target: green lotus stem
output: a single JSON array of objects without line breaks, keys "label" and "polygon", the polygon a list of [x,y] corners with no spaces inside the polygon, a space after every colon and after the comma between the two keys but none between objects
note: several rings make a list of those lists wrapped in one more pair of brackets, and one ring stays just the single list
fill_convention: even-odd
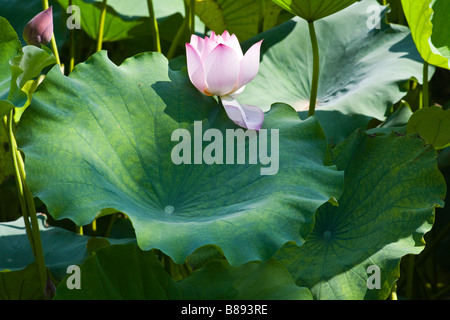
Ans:
[{"label": "green lotus stem", "polygon": [[83,230],[83,226],[81,226],[75,225],[75,233],[79,235],[83,235],[84,234]]},{"label": "green lotus stem", "polygon": [[308,24],[311,41],[313,54],[313,72],[311,88],[310,101],[309,108],[308,117],[315,115],[315,110],[317,98],[318,86],[320,66],[319,57],[319,51],[316,33],[315,31],[314,22],[310,21]]},{"label": "green lotus stem", "polygon": [[102,7],[100,17],[98,34],[97,39],[97,46],[96,51],[98,52],[102,50],[103,39],[104,33],[104,28],[106,16],[107,6],[107,0],[103,0],[102,5]]},{"label": "green lotus stem", "polygon": [[161,53],[161,48],[160,37],[157,19],[156,18],[154,10],[153,1],[151,0],[147,0],[148,8],[151,21],[151,30],[153,38],[154,44],[154,50],[160,53]]},{"label": "green lotus stem", "polygon": [[178,30],[171,45],[167,54],[167,59],[170,60],[174,58],[177,48],[183,37],[189,24],[189,19],[188,8],[186,4],[185,3],[186,15],[186,16],[182,24]]},{"label": "green lotus stem", "polygon": [[391,292],[390,295],[390,300],[398,300],[397,291],[397,285],[395,282],[392,286]]},{"label": "green lotus stem", "polygon": [[104,237],[109,237],[114,223],[119,217],[120,216],[120,212],[117,212],[112,215],[106,231],[104,235]]},{"label": "green lotus stem", "polygon": [[410,255],[408,258],[407,277],[406,289],[406,293],[405,295],[407,299],[412,299],[413,291],[414,278],[415,260],[415,255],[411,254]]},{"label": "green lotus stem", "polygon": [[423,101],[422,107],[424,108],[428,108],[429,106],[429,92],[428,73],[429,66],[428,62],[425,61],[424,63],[423,72],[423,90],[422,88],[423,93],[422,97]]},{"label": "green lotus stem", "polygon": [[189,29],[191,34],[195,34],[195,6],[196,0],[190,0],[189,9]]},{"label": "green lotus stem", "polygon": [[[55,57],[56,62],[60,67],[62,72],[61,63],[58,50],[54,33],[53,34],[51,40],[51,45],[52,51]],[[47,10],[49,7],[49,5],[48,0],[42,0],[42,4],[43,10]]]},{"label": "green lotus stem", "polygon": [[432,296],[431,295],[430,300],[438,300],[447,295],[450,291],[450,286],[447,286],[445,287]]},{"label": "green lotus stem", "polygon": [[[29,233],[31,239],[30,243],[34,254],[36,263],[38,267],[42,289],[43,291],[47,283],[47,271],[43,251],[39,228],[39,225],[33,196],[26,182],[26,176],[24,164],[22,157],[18,149],[12,128],[13,116],[14,114],[12,109],[7,120],[8,126],[8,132],[15,173],[16,184],[21,205],[26,228]],[[31,221],[31,227],[29,224]]]},{"label": "green lotus stem", "polygon": [[259,18],[258,29],[258,33],[262,33],[264,30],[264,21],[266,5],[266,0],[260,0],[259,3]]},{"label": "green lotus stem", "polygon": [[[72,28],[69,32],[70,36],[69,41],[70,52],[69,69],[69,73],[71,73],[73,71],[75,63],[75,53],[74,34],[74,29]],[[72,6],[72,0],[69,0],[69,6]]]},{"label": "green lotus stem", "polygon": [[[19,202],[24,221],[25,226],[27,234],[33,254],[35,255],[35,248],[34,241],[32,237],[31,228],[25,199],[23,195],[23,186],[19,176],[19,172],[18,167],[14,165],[16,162],[16,154],[13,152],[11,152],[12,156],[12,162],[15,170],[14,175],[15,179],[16,187],[18,194]],[[10,146],[14,143],[11,138],[12,128],[12,123],[9,119],[13,119],[13,112],[11,111],[10,115],[3,118],[3,123],[5,131],[8,137],[8,142]]]}]

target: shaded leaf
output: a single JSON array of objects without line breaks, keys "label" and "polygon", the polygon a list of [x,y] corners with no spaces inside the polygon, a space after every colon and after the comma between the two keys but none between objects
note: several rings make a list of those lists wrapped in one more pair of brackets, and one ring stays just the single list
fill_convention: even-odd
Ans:
[{"label": "shaded leaf", "polygon": [[[39,215],[38,217],[41,238],[45,261],[48,268],[52,274],[58,281],[66,276],[67,266],[81,264],[89,255],[87,246],[92,237],[86,236],[82,236],[61,228],[48,226],[43,215]],[[30,264],[34,263],[34,258],[26,232],[25,226],[22,218],[15,221],[0,223],[0,270],[20,271]],[[107,241],[113,244],[133,243],[136,240],[132,238],[125,239],[97,238],[96,243]],[[96,250],[91,246],[92,251]]]},{"label": "shaded leaf", "polygon": [[325,0],[321,1],[313,0],[272,0],[284,9],[308,21],[313,21],[318,20],[333,14],[353,4],[359,0]]},{"label": "shaded leaf", "polygon": [[[436,151],[415,136],[404,136],[400,137],[395,134],[370,136],[358,131],[333,150],[333,159],[338,168],[345,171],[345,189],[337,207],[326,204],[317,211],[314,230],[303,246],[289,244],[280,249],[275,256],[290,270],[299,285],[310,288],[315,299],[385,299],[391,291],[392,285],[399,277],[399,262],[403,256],[410,253],[419,254],[424,248],[423,235],[430,230],[434,219],[435,206],[444,206],[443,200],[446,193],[445,181],[436,164]],[[369,278],[368,267],[374,265],[380,268],[380,289],[369,289],[367,282]]]},{"label": "shaded leaf", "polygon": [[199,299],[216,300],[240,300],[311,299],[311,294],[307,288],[297,287],[288,271],[277,261],[271,260],[264,262],[252,262],[236,267],[231,267],[224,261],[215,261],[211,262],[185,279],[178,282],[173,281],[164,269],[152,251],[143,251],[133,245],[115,245],[98,250],[80,266],[81,290],[69,290],[64,279],[58,287],[55,299],[60,300],[64,299],[127,300],[195,300]]},{"label": "shaded leaf", "polygon": [[418,110],[412,115],[407,125],[407,133],[417,133],[431,145],[437,149],[441,149],[450,146],[450,110],[444,110],[437,106],[431,106],[431,107]]}]

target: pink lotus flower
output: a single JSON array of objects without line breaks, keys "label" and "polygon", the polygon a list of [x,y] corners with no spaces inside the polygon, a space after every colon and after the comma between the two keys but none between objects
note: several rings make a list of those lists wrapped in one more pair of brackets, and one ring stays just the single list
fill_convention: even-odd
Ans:
[{"label": "pink lotus flower", "polygon": [[244,55],[237,37],[225,31],[222,35],[216,35],[213,31],[210,37],[201,38],[193,34],[190,43],[186,43],[187,64],[189,77],[194,86],[202,93],[209,96],[216,95],[220,97],[223,105],[230,119],[243,128],[259,130],[264,120],[264,112],[258,107],[241,104],[235,99],[238,95],[244,91],[246,84],[253,80],[257,75],[259,68],[260,50],[262,41],[255,44]]},{"label": "pink lotus flower", "polygon": [[41,44],[47,44],[51,40],[53,33],[53,18],[52,7],[50,7],[46,10],[41,12],[28,22],[24,29],[23,33],[23,37],[27,44],[36,46],[40,47]]}]

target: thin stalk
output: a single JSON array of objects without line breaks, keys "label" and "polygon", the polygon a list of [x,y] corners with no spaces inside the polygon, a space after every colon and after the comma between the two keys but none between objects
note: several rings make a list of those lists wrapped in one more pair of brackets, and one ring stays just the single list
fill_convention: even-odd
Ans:
[{"label": "thin stalk", "polygon": [[405,294],[407,299],[411,300],[413,295],[414,274],[415,264],[415,255],[411,254],[408,258],[407,278],[406,289],[406,294]]},{"label": "thin stalk", "polygon": [[[386,13],[385,17],[385,21],[387,25],[389,23],[388,19],[388,15]],[[387,0],[383,0],[383,6],[387,6],[388,5]]]},{"label": "thin stalk", "polygon": [[111,218],[106,231],[104,235],[104,237],[109,237],[112,229],[113,225],[118,218],[119,218],[120,214],[120,212],[117,212],[113,214]]},{"label": "thin stalk", "polygon": [[154,43],[154,50],[160,53],[161,53],[161,49],[160,36],[159,31],[158,24],[154,11],[153,1],[151,0],[147,0],[149,13],[151,21],[151,30],[153,38]]},{"label": "thin stalk", "polygon": [[196,0],[190,0],[189,9],[189,26],[190,32],[191,34],[195,34],[195,6]]},{"label": "thin stalk", "polygon": [[13,116],[13,110],[11,110],[8,118],[9,136],[11,147],[11,151],[13,155],[14,166],[16,175],[16,181],[19,191],[19,198],[22,198],[26,205],[26,218],[24,214],[24,220],[30,219],[31,225],[31,236],[33,240],[33,250],[38,267],[42,288],[43,290],[47,283],[47,273],[40,234],[39,229],[39,224],[37,218],[37,214],[32,193],[31,193],[26,182],[26,176],[24,164],[22,157],[18,149],[12,128]]},{"label": "thin stalk", "polygon": [[83,226],[80,226],[76,225],[75,228],[75,233],[79,235],[83,235],[84,234],[83,230]]},{"label": "thin stalk", "polygon": [[[47,272],[43,250],[39,229],[39,223],[37,217],[37,212],[36,210],[33,196],[26,182],[23,173],[22,176],[22,180],[24,187],[24,192],[27,205],[31,222],[31,224],[35,246],[36,258],[36,262],[38,266],[41,280],[41,283],[45,289],[47,282]],[[20,153],[16,148],[17,157],[21,157]],[[24,172],[24,169],[21,165],[20,168],[21,172]]]},{"label": "thin stalk", "polygon": [[430,299],[432,300],[436,300],[440,299],[445,296],[447,296],[450,292],[450,286],[447,286],[445,287],[432,296],[431,297]]},{"label": "thin stalk", "polygon": [[[52,35],[51,42],[51,46],[53,53],[55,57],[56,62],[60,67],[62,71],[61,63],[58,50],[54,33]],[[49,5],[48,0],[42,0],[42,4],[43,10],[47,10],[49,7]]]},{"label": "thin stalk", "polygon": [[424,63],[423,72],[423,96],[422,94],[423,102],[423,108],[428,108],[429,106],[429,92],[428,73],[429,66],[428,62],[425,61]]},{"label": "thin stalk", "polygon": [[97,39],[97,44],[96,51],[98,52],[102,50],[103,39],[104,33],[104,28],[106,16],[107,6],[107,0],[103,0],[102,5],[102,7],[100,17],[98,34]]},{"label": "thin stalk", "polygon": [[259,18],[258,29],[258,33],[262,33],[264,30],[264,21],[266,6],[266,0],[259,0]]},{"label": "thin stalk", "polygon": [[[69,37],[70,35],[69,42],[70,51],[69,66],[69,74],[73,71],[75,63],[75,52],[74,33],[74,28],[71,28],[69,32]],[[72,0],[69,0],[69,6],[72,6]]]},{"label": "thin stalk", "polygon": [[308,22],[310,36],[311,40],[313,55],[313,71],[311,88],[310,101],[308,116],[314,116],[317,98],[318,86],[320,66],[319,57],[319,50],[318,45],[317,38],[313,21]]},{"label": "thin stalk", "polygon": [[179,44],[181,41],[186,31],[186,29],[188,26],[188,19],[187,16],[181,26],[177,32],[173,41],[171,45],[167,54],[167,59],[170,60],[174,57]]},{"label": "thin stalk", "polygon": [[[23,195],[24,194],[22,182],[20,178],[20,173],[17,166],[15,164],[17,160],[16,155],[12,147],[11,148],[12,162],[14,169],[14,175],[15,179],[16,187],[18,194],[19,202],[27,234],[34,257],[35,255],[35,249],[34,240],[32,236],[32,231],[25,199]],[[4,128],[8,138],[9,145],[12,146],[14,142],[11,138],[12,136],[12,122],[8,119],[13,119],[13,111],[11,111],[9,116],[5,116],[3,119]]]},{"label": "thin stalk", "polygon": [[398,284],[394,283],[391,290],[390,296],[390,300],[398,300],[397,291],[397,285]]},{"label": "thin stalk", "polygon": [[97,232],[97,221],[98,220],[94,219],[91,224],[92,232],[93,230],[94,234]]}]

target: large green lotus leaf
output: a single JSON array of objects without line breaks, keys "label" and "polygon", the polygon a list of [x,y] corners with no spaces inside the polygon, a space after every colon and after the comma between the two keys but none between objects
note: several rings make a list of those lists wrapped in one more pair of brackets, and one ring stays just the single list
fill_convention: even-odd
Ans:
[{"label": "large green lotus leaf", "polygon": [[[422,81],[422,60],[406,27],[384,24],[385,7],[379,6],[376,0],[367,0],[360,3],[356,3],[340,12],[315,23],[320,53],[320,73],[316,113],[330,141],[335,144],[342,141],[357,128],[365,128],[368,122],[373,118],[384,120],[388,110],[406,94],[408,80],[412,77]],[[247,85],[246,89],[239,98],[241,102],[260,107],[267,111],[274,102],[288,103],[300,112],[301,117],[306,117],[309,106],[310,89],[312,70],[312,53],[307,22],[301,19],[296,18],[262,34],[246,43],[245,48],[259,39],[263,39],[261,65],[257,77]],[[370,16],[367,12],[368,5],[380,8],[381,29],[371,29],[367,26]]]},{"label": "large green lotus leaf", "polygon": [[88,300],[92,299],[99,300],[131,299],[136,300],[146,299],[155,300],[201,300],[205,299],[210,300],[261,300],[312,299],[311,292],[307,289],[296,286],[294,281],[288,271],[278,262],[274,260],[269,260],[265,262],[250,262],[241,266],[231,267],[224,261],[213,261],[183,280],[176,282],[171,279],[155,256],[152,251],[143,251],[134,245],[116,245],[105,248],[99,249],[80,266],[81,290],[71,290],[67,288],[67,278],[62,281],[58,287],[55,296],[55,300]]},{"label": "large green lotus leaf", "polygon": [[450,20],[447,18],[450,11],[450,2],[446,0],[402,0],[402,4],[406,18],[411,29],[412,36],[423,59],[432,65],[448,69],[450,69]]},{"label": "large green lotus leaf", "polygon": [[[315,299],[384,299],[389,295],[393,283],[399,278],[399,264],[401,257],[409,253],[418,254],[424,247],[423,234],[430,230],[434,219],[435,206],[443,206],[446,192],[445,182],[436,164],[436,151],[416,135],[400,136],[396,133],[372,135],[356,132],[343,143],[334,148],[331,157],[338,168],[345,171],[345,188],[338,207],[323,205],[316,214],[316,222],[312,233],[303,246],[299,247],[293,244],[289,244],[280,249],[275,256],[290,270],[299,285],[310,288]],[[367,281],[374,283],[369,277],[374,272],[367,268],[374,265],[380,268],[380,289],[368,289]]]},{"label": "large green lotus leaf", "polygon": [[[137,37],[143,37],[147,38],[150,34],[150,26],[149,19],[145,19],[144,17],[128,17],[119,14],[108,4],[105,19],[103,41],[115,41]],[[100,2],[88,3],[82,0],[73,0],[72,3],[80,8],[81,29],[89,35],[93,39],[97,39],[98,35],[100,17],[102,8],[102,3]],[[69,4],[69,0],[57,0],[60,5],[65,9],[67,9]]]},{"label": "large green lotus leaf", "polygon": [[[132,18],[145,17],[149,17],[148,1],[136,0],[130,0],[126,1],[120,0],[108,0],[107,4],[111,7],[120,15]],[[178,13],[185,15],[185,8],[183,0],[152,0],[155,14],[158,19],[166,18],[175,14]],[[200,33],[204,33],[205,26],[196,15],[195,28],[196,32]],[[82,0],[87,3],[102,3],[103,0]]]},{"label": "large green lotus leaf", "polygon": [[[104,29],[103,41],[107,42],[128,39],[138,39],[151,42],[151,29],[147,1],[135,0],[130,1],[108,1]],[[87,33],[93,39],[97,39],[102,5],[103,0],[73,0],[72,3],[80,8],[81,24],[81,29]],[[172,0],[168,1],[162,0],[154,0],[154,5],[155,15],[160,25],[161,38],[167,29],[173,29],[173,21],[168,20],[169,17],[178,14],[184,14],[184,10],[183,1],[178,1]],[[198,18],[198,25],[195,30],[204,33],[204,26]],[[64,9],[67,9],[69,2],[68,0],[57,0]],[[170,36],[172,41],[178,28],[178,23]]]},{"label": "large green lotus leaf", "polygon": [[[450,23],[448,17],[450,10],[450,6],[448,1],[436,0],[432,0],[431,6],[433,10],[433,14],[431,19],[433,24],[433,32],[431,37],[431,41],[441,54],[448,59],[450,59]],[[445,68],[450,69],[450,61],[449,65]]]},{"label": "large green lotus leaf", "polygon": [[226,30],[230,33],[234,33],[240,41],[246,40],[256,35],[261,31],[270,29],[277,24],[279,15],[282,11],[281,7],[277,6],[270,0],[260,0],[262,1],[246,0],[237,1],[231,0],[202,0],[196,2],[196,13],[209,29],[221,34]]},{"label": "large green lotus leaf", "polygon": [[[38,216],[40,234],[44,253],[45,262],[51,273],[58,281],[67,275],[66,272],[68,266],[81,264],[88,256],[87,246],[89,241],[93,237],[79,235],[59,227],[54,227],[47,225],[45,218],[42,214]],[[34,258],[24,224],[23,217],[15,221],[0,223],[0,270],[20,271],[33,262]],[[107,238],[111,244],[119,244],[136,242],[134,238],[122,239]]]},{"label": "large green lotus leaf", "polygon": [[272,0],[284,9],[294,14],[299,16],[308,21],[313,21],[318,20],[333,14],[351,5],[360,0],[324,0],[320,1],[316,0]]},{"label": "large green lotus leaf", "polygon": [[[79,225],[88,224],[107,207],[129,215],[135,229],[138,243],[142,249],[158,248],[173,258],[176,263],[183,263],[187,255],[199,247],[208,244],[218,245],[232,264],[239,264],[252,260],[267,259],[284,243],[292,240],[300,244],[312,228],[314,211],[331,198],[338,198],[342,190],[343,174],[334,167],[324,166],[323,161],[327,149],[326,138],[316,118],[300,121],[296,112],[287,105],[277,105],[267,114],[262,132],[267,132],[268,150],[272,150],[272,162],[268,164],[266,157],[257,157],[257,164],[236,164],[243,152],[228,153],[234,164],[223,155],[224,164],[207,164],[201,160],[201,149],[212,149],[209,143],[196,143],[209,128],[217,129],[223,140],[223,144],[218,139],[219,149],[225,148],[226,136],[238,129],[214,99],[201,95],[190,82],[186,70],[174,71],[169,68],[167,59],[162,54],[150,53],[141,54],[127,60],[119,67],[112,63],[104,50],[76,67],[69,78],[53,68],[34,95],[32,103],[23,116],[18,133],[18,141],[26,155],[27,179],[34,194],[42,200],[56,219],[69,218]],[[179,138],[171,139],[176,129],[185,129],[197,146],[201,164],[173,164],[172,150],[180,145]],[[262,169],[277,171],[275,159],[279,160],[278,174],[262,175]],[[256,140],[240,144],[248,156],[250,145],[255,146]],[[279,134],[279,156],[276,158],[276,133]]]},{"label": "large green lotus leaf", "polygon": [[407,133],[417,133],[431,145],[437,149],[442,149],[450,146],[450,110],[444,110],[440,107],[436,106],[432,106],[432,107],[420,109],[413,114],[409,120],[407,126]]}]

